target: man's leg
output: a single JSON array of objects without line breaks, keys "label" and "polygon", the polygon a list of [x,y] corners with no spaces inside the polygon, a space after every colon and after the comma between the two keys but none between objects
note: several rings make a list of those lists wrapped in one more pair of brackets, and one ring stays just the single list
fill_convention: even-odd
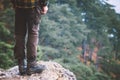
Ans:
[{"label": "man's leg", "polygon": [[40,21],[38,14],[36,12],[36,8],[32,8],[34,9],[30,9],[27,11],[29,15],[26,17],[28,17],[27,20],[28,30],[28,34],[27,47],[27,57],[28,61],[31,60],[32,60],[36,59],[37,53],[38,37],[39,33],[38,35],[39,29],[39,19]]},{"label": "man's leg", "polygon": [[28,60],[27,67],[27,73],[29,74],[42,72],[44,68],[45,67],[41,66],[37,65],[36,61],[37,53],[38,37],[39,26],[39,22],[40,18],[39,20],[40,14],[38,16],[38,13],[36,13],[36,9],[34,8],[33,10],[32,8],[30,12],[29,10],[30,14],[28,20],[28,34],[27,49],[27,62]]},{"label": "man's leg", "polygon": [[16,40],[14,50],[15,60],[16,58],[18,63],[19,69],[20,74],[22,74],[26,71],[24,71],[24,66],[25,52],[25,43],[26,29],[27,31],[26,26],[26,21],[24,20],[26,20],[24,16],[24,12],[23,9],[18,8],[16,9],[15,20],[15,42]]},{"label": "man's leg", "polygon": [[39,31],[38,27],[39,29],[38,25],[33,25],[33,28],[29,28],[28,31],[28,35],[27,48],[27,58],[28,62],[34,60],[36,60],[37,55],[37,51],[38,39],[38,29]]}]

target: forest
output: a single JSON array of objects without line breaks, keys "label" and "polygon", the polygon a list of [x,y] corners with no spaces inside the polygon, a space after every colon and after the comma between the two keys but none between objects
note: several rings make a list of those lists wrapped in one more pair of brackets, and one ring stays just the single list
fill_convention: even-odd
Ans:
[{"label": "forest", "polygon": [[[49,0],[49,10],[47,14],[46,15],[42,15],[40,26],[39,36],[38,55],[38,60],[42,60],[47,61],[51,60],[59,63],[63,66],[76,74],[77,80],[120,80],[120,27],[120,14],[116,13],[114,9],[113,10],[113,5],[106,3],[106,0]],[[0,68],[3,69],[7,69],[16,65],[14,57],[13,50],[15,42],[14,37],[14,22],[15,12],[9,0],[0,0]]]}]

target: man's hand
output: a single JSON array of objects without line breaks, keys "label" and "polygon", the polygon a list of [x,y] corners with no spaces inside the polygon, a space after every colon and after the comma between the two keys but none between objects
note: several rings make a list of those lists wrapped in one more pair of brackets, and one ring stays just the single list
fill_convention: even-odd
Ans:
[{"label": "man's hand", "polygon": [[42,13],[43,15],[47,13],[48,10],[48,6],[44,6],[41,11],[41,15]]}]

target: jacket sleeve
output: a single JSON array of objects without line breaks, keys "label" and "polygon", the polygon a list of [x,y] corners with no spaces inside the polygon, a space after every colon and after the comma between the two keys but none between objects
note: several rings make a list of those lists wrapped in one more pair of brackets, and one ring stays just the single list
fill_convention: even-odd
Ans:
[{"label": "jacket sleeve", "polygon": [[14,6],[16,1],[16,0],[10,0],[10,1]]},{"label": "jacket sleeve", "polygon": [[38,0],[40,1],[40,5],[43,7],[44,6],[48,6],[49,2],[49,0]]},{"label": "jacket sleeve", "polygon": [[16,0],[10,0],[13,6],[13,8],[16,8]]}]

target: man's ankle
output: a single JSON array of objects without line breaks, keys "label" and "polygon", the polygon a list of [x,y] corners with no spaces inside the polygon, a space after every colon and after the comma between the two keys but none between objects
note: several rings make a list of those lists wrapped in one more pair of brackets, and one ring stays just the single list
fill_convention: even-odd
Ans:
[{"label": "man's ankle", "polygon": [[37,64],[37,62],[35,61],[31,62],[28,62],[27,67],[27,74],[30,75],[36,73],[41,73],[44,69],[45,71],[45,66],[43,65]]},{"label": "man's ankle", "polygon": [[22,75],[26,74],[26,64],[24,59],[18,59],[18,66],[20,75]]}]

